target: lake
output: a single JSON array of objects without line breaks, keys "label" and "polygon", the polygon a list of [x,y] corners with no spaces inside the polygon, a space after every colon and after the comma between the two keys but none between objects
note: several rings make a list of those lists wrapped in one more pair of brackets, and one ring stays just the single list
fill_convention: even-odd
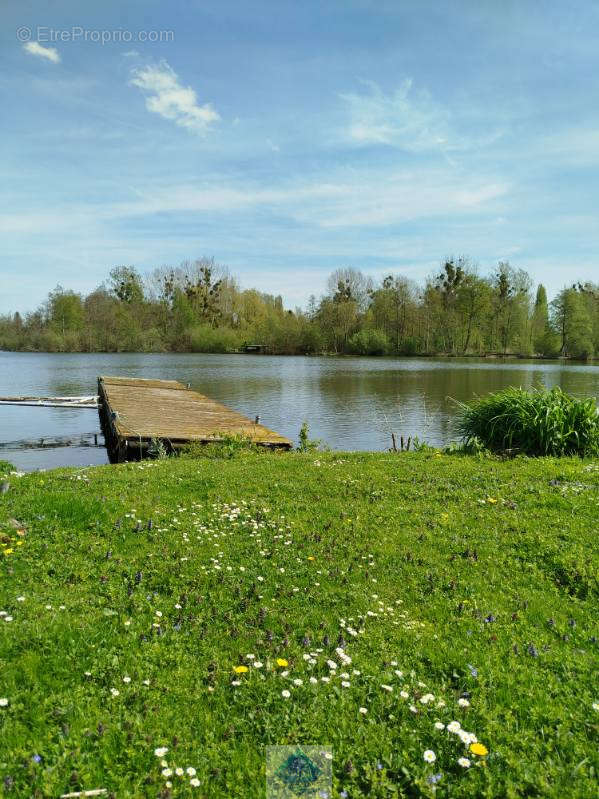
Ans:
[{"label": "lake", "polygon": [[[311,438],[319,438],[335,450],[383,450],[391,447],[391,434],[417,437],[437,446],[455,439],[455,407],[450,398],[464,400],[509,386],[560,388],[577,396],[599,396],[599,366],[535,360],[448,359],[341,357],[298,357],[245,355],[165,354],[53,354],[0,352],[0,396],[25,394],[53,396],[96,394],[98,375],[121,375],[179,380],[252,418],[260,414],[262,424],[296,441],[303,420],[308,421]],[[97,411],[0,406],[0,442],[100,432]],[[107,463],[104,448],[69,447],[56,449],[0,449],[0,458],[10,461],[22,470]]]}]

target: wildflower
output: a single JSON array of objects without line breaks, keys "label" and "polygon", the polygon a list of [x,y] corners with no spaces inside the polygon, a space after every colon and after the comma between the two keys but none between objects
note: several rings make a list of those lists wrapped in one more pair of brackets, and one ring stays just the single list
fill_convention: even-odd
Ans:
[{"label": "wildflower", "polygon": [[299,687],[303,685],[303,680],[299,678],[297,678],[293,680],[293,684]]},{"label": "wildflower", "polygon": [[433,750],[425,750],[423,754],[423,758],[427,763],[431,763],[435,762],[436,758],[436,755]]},{"label": "wildflower", "polygon": [[159,747],[154,750],[154,752],[155,756],[160,757],[164,757],[168,751],[169,751],[167,747]]},{"label": "wildflower", "polygon": [[3,697],[1,698],[0,699],[0,707],[6,707],[9,703],[9,702],[8,698]]},{"label": "wildflower", "polygon": [[318,683],[318,679],[312,676],[309,678],[309,682],[312,684],[316,684]]},{"label": "wildflower", "polygon": [[477,678],[478,676],[478,670],[473,666],[471,664],[467,664],[467,666],[470,672],[472,677]]},{"label": "wildflower", "polygon": [[246,659],[252,661],[250,660],[255,660],[255,655],[253,654],[246,654]]},{"label": "wildflower", "polygon": [[288,662],[286,659],[282,658],[278,658],[277,657],[276,662],[279,667],[286,667],[288,666]]},{"label": "wildflower", "polygon": [[434,725],[436,729],[441,730],[445,729],[445,725],[441,722],[437,721]]},{"label": "wildflower", "polygon": [[484,756],[488,754],[488,749],[482,744],[477,742],[470,745],[470,751],[474,754],[480,756]]},{"label": "wildflower", "polygon": [[349,688],[351,684],[349,681],[344,680],[343,682],[342,680],[341,686],[347,688],[348,686]]},{"label": "wildflower", "polygon": [[457,761],[457,762],[461,767],[465,768],[469,768],[471,764],[471,762],[468,758],[462,757],[460,757]]},{"label": "wildflower", "polygon": [[436,773],[438,774],[430,775],[426,780],[430,783],[428,784],[434,785],[439,782],[442,778],[442,774],[440,773]]},{"label": "wildflower", "polygon": [[320,678],[323,683],[327,683],[330,682],[330,678],[325,676],[324,676]]},{"label": "wildflower", "polygon": [[263,663],[259,661],[254,661],[252,664],[254,668],[258,668],[259,669],[263,667]]},{"label": "wildflower", "polygon": [[143,680],[143,685],[148,686],[150,685],[150,681],[147,679],[145,680]]},{"label": "wildflower", "polygon": [[461,726],[460,722],[456,721],[452,721],[447,725],[447,729],[448,731],[453,733],[457,733],[461,730]]},{"label": "wildflower", "polygon": [[248,672],[248,667],[244,665],[239,665],[235,667],[234,668],[235,673],[240,674]]},{"label": "wildflower", "polygon": [[24,602],[25,600],[25,596],[20,596],[16,598],[18,602]]},{"label": "wildflower", "polygon": [[403,672],[400,670],[396,670],[393,672],[397,675],[396,676],[400,678],[403,677]]},{"label": "wildflower", "polygon": [[406,690],[401,690],[403,691],[400,691],[400,695],[403,699],[407,699],[409,696],[408,692],[404,691]]},{"label": "wildflower", "polygon": [[130,626],[131,624],[131,620],[129,619],[130,620],[125,620],[124,625],[125,626]]},{"label": "wildflower", "polygon": [[392,686],[387,685],[382,683],[381,688],[384,690],[388,692],[392,692],[393,690]]},{"label": "wildflower", "polygon": [[280,672],[280,676],[285,677],[287,677],[289,673],[289,671],[287,670],[283,670],[285,671]]},{"label": "wildflower", "polygon": [[593,702],[592,707],[595,711],[599,711],[599,702]]},{"label": "wildflower", "polygon": [[186,768],[186,772],[188,776],[192,777],[196,775],[196,770],[195,768],[190,766]]},{"label": "wildflower", "polygon": [[363,714],[361,715],[366,715],[368,711],[367,708],[363,707],[360,707],[359,709],[359,713]]},{"label": "wildflower", "polygon": [[120,694],[120,692],[115,688],[111,688],[111,693],[113,697],[118,697]]},{"label": "wildflower", "polygon": [[410,709],[411,712],[415,714],[419,712],[418,711],[417,709],[414,705],[410,705],[409,709]]},{"label": "wildflower", "polygon": [[242,683],[238,680],[233,680],[231,683],[231,685],[236,686],[240,686],[241,684]]},{"label": "wildflower", "polygon": [[434,695],[429,693],[428,694],[424,694],[419,700],[421,704],[427,704],[432,701],[434,700]]},{"label": "wildflower", "polygon": [[289,690],[284,689],[281,693],[282,697],[287,699],[291,695]]},{"label": "wildflower", "polygon": [[194,787],[199,787],[200,785],[200,780],[196,777],[195,777],[190,780],[190,785]]},{"label": "wildflower", "polygon": [[172,769],[167,767],[162,770],[162,775],[167,778],[171,776],[172,776]]},{"label": "wildflower", "polygon": [[461,707],[468,707],[470,706],[470,702],[466,698],[460,697],[458,700],[458,705]]},{"label": "wildflower", "polygon": [[123,678],[123,682],[127,684],[131,682],[131,678],[128,676],[124,676]]},{"label": "wildflower", "polygon": [[157,610],[156,609],[155,614],[156,616],[160,618],[163,615],[161,611]]},{"label": "wildflower", "polygon": [[184,772],[183,768],[179,767],[178,766],[175,770],[175,774],[178,776],[183,776]]}]

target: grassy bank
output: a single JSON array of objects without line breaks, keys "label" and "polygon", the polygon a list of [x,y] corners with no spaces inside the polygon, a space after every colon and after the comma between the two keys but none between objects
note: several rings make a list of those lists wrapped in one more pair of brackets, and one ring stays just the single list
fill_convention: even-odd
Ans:
[{"label": "grassy bank", "polygon": [[[114,797],[263,797],[266,744],[301,743],[333,746],[333,797],[596,796],[599,695],[591,682],[597,666],[597,519],[599,515],[599,463],[574,459],[500,460],[429,454],[319,454],[241,455],[231,460],[176,460],[9,477],[10,489],[0,496],[1,573],[0,626],[0,789],[7,797],[55,797],[68,790],[106,788]],[[178,777],[174,768],[197,770]]]}]

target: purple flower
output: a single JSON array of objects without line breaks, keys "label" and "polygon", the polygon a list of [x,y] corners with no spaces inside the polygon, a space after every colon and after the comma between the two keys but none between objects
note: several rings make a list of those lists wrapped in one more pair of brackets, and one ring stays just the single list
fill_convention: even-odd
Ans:
[{"label": "purple flower", "polygon": [[42,759],[40,755],[38,754],[34,754],[32,759],[33,759],[34,762],[39,763],[40,763]]},{"label": "purple flower", "polygon": [[433,785],[437,783],[442,779],[442,774],[440,773],[436,773],[438,774],[430,775],[427,779],[428,782]]},{"label": "purple flower", "polygon": [[470,664],[467,664],[467,666],[472,676],[472,677],[477,678],[478,676],[478,671],[475,667]]}]

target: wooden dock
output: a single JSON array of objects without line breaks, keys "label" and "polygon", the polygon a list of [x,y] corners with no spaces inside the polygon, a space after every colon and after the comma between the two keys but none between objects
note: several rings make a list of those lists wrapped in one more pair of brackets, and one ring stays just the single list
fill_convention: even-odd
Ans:
[{"label": "wooden dock", "polygon": [[99,413],[110,461],[114,463],[141,458],[155,442],[160,441],[169,452],[178,449],[191,442],[210,443],[231,435],[245,436],[258,445],[273,448],[291,449],[292,444],[290,440],[176,381],[158,380],[106,376],[98,378]]}]

